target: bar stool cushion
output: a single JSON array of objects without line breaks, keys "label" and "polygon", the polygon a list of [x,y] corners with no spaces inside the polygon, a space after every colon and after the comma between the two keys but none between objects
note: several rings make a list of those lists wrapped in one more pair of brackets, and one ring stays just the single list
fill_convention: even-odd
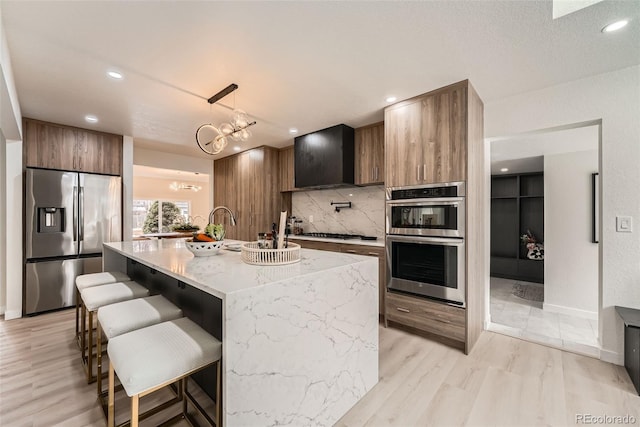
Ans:
[{"label": "bar stool cushion", "polygon": [[120,282],[91,287],[82,290],[81,293],[82,300],[87,310],[92,312],[103,306],[136,298],[144,297],[149,295],[148,289],[133,281],[127,282]]},{"label": "bar stool cushion", "polygon": [[75,281],[77,289],[81,291],[86,288],[106,284],[120,282],[126,282],[131,280],[126,274],[116,271],[112,272],[101,272],[97,273],[85,274],[77,276]]},{"label": "bar stool cushion", "polygon": [[108,339],[142,328],[163,322],[183,317],[182,310],[161,295],[156,295],[151,297],[139,298],[105,306],[101,306],[98,310],[98,320],[105,335]]},{"label": "bar stool cushion", "polygon": [[119,379],[129,397],[139,394],[175,379],[179,379],[188,373],[202,368],[219,360],[221,356],[222,344],[187,317],[175,320],[161,323],[118,336],[108,342],[108,353],[110,360]]}]

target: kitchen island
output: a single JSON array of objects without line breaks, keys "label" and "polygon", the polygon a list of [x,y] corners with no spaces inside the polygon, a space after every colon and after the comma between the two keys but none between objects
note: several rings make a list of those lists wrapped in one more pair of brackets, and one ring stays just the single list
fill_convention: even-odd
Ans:
[{"label": "kitchen island", "polygon": [[302,249],[300,262],[283,266],[257,266],[245,264],[238,253],[224,250],[210,257],[194,257],[186,248],[182,239],[109,243],[104,245],[104,269],[127,272],[138,264],[179,281],[179,286],[193,287],[222,307],[199,316],[220,316],[212,323],[221,325],[222,353],[222,386],[223,426],[308,425],[332,425],[378,382],[378,261],[370,257],[340,253]]}]

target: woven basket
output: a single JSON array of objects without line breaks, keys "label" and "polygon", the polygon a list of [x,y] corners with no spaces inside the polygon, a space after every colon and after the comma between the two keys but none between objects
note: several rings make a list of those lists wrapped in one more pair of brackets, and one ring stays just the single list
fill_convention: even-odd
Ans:
[{"label": "woven basket", "polygon": [[295,263],[300,261],[300,246],[301,245],[289,242],[287,248],[279,249],[258,249],[258,242],[247,242],[242,245],[241,250],[241,258],[246,263],[256,265],[282,265]]}]

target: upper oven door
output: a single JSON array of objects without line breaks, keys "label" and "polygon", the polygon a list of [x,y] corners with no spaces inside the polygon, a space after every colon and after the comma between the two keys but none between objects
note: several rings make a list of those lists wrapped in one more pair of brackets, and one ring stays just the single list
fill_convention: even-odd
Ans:
[{"label": "upper oven door", "polygon": [[444,237],[465,237],[465,202],[463,197],[446,198],[417,199],[409,200],[390,200],[386,202],[386,233],[393,235],[410,235]]}]

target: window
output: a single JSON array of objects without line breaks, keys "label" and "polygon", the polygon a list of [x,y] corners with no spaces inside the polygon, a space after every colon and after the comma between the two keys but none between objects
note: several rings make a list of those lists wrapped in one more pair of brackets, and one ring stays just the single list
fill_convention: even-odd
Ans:
[{"label": "window", "polygon": [[186,221],[190,214],[190,201],[161,200],[133,200],[133,235],[136,236],[143,234],[166,232],[171,232],[170,225],[181,217]]}]

